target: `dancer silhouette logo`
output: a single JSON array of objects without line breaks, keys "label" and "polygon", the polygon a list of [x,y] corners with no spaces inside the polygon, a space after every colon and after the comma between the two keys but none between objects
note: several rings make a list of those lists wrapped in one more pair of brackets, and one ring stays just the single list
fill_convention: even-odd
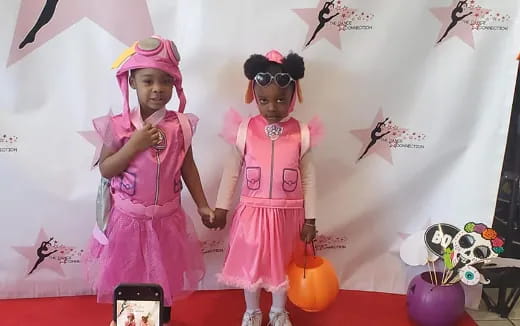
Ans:
[{"label": "dancer silhouette logo", "polygon": [[26,45],[35,41],[36,35],[42,27],[46,25],[52,18],[55,12],[59,0],[47,0],[35,24],[21,42],[18,47],[20,49],[24,48]]},{"label": "dancer silhouette logo", "polygon": [[392,150],[399,149],[424,149],[425,134],[402,127],[397,124],[389,117],[384,116],[381,108],[376,115],[370,127],[363,129],[350,130],[350,133],[358,139],[362,143],[362,147],[356,161],[364,159],[372,154],[376,154],[391,164],[393,164],[392,154]]},{"label": "dancer silhouette logo", "polygon": [[0,133],[0,153],[13,153],[18,151],[17,142],[18,144],[18,137],[16,136],[9,135]]},{"label": "dancer silhouette logo", "polygon": [[120,41],[130,46],[135,40],[144,38],[154,34],[146,0],[135,0],[131,1],[123,0],[92,0],[88,1],[80,0],[22,0],[19,9],[15,29],[7,62],[7,66],[11,65],[54,38],[59,34],[83,19],[87,18],[111,34]]},{"label": "dancer silhouette logo", "polygon": [[373,26],[369,23],[373,20],[374,15],[361,9],[353,8],[347,6],[344,0],[320,0],[316,8],[304,8],[292,9],[296,14],[308,24],[308,32],[304,44],[304,48],[308,47],[322,39],[325,39],[341,50],[340,33],[347,31],[354,31],[371,30]]},{"label": "dancer silhouette logo", "polygon": [[446,7],[438,7],[430,9],[431,13],[440,21],[442,25],[435,43],[440,44],[447,41],[452,37],[456,37],[471,47],[475,48],[474,32],[479,31],[508,31],[511,18],[509,14],[500,12],[496,10],[484,7],[476,0],[453,0],[452,4]]},{"label": "dancer silhouette logo", "polygon": [[25,274],[25,278],[35,274],[40,270],[46,269],[54,272],[64,277],[65,275],[62,265],[67,264],[76,264],[80,263],[80,258],[83,253],[83,250],[78,250],[74,247],[65,245],[53,237],[48,235],[43,229],[41,229],[35,242],[32,246],[13,246],[13,249],[23,256],[24,256],[27,261],[27,271]]}]

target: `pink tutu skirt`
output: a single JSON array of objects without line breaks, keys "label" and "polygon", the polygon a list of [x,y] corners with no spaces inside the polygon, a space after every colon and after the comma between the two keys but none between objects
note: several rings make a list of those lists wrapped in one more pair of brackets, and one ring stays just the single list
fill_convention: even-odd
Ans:
[{"label": "pink tutu skirt", "polygon": [[235,212],[229,238],[229,247],[222,272],[218,276],[219,282],[231,286],[252,290],[263,288],[271,292],[288,287],[287,268],[295,254],[304,248],[304,244],[300,239],[300,232],[304,219],[304,208],[298,208],[285,209],[277,208],[253,207],[240,203]]},{"label": "pink tutu skirt", "polygon": [[121,283],[155,283],[162,286],[164,293],[164,301],[166,306],[171,306],[174,301],[183,297],[197,289],[199,282],[204,277],[204,265],[199,241],[196,235],[193,224],[179,205],[175,210],[164,216],[150,218],[144,215],[140,216],[118,208],[112,208],[110,219],[106,233],[110,243],[103,245],[93,238],[90,243],[82,259],[87,267],[87,277],[93,287],[97,292],[98,302],[109,303],[113,302],[113,292],[116,286]]}]

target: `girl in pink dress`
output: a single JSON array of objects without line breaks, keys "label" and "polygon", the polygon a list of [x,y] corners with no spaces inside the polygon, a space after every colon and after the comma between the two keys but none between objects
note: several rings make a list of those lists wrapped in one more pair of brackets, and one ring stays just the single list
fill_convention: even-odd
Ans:
[{"label": "girl in pink dress", "polygon": [[259,308],[259,297],[261,287],[273,294],[273,304],[269,314],[270,326],[291,326],[286,310],[287,268],[294,254],[304,247],[304,242],[311,242],[316,235],[314,206],[315,198],[314,172],[310,150],[311,144],[316,141],[317,130],[313,125],[309,126],[289,116],[295,104],[296,97],[301,98],[298,80],[304,76],[304,63],[301,57],[293,53],[285,57],[275,50],[265,55],[252,55],[244,64],[245,75],[250,80],[246,98],[247,103],[255,100],[260,114],[242,121],[235,112],[227,117],[227,125],[223,135],[233,146],[231,157],[224,171],[218,194],[213,227],[222,229],[226,222],[226,216],[232,202],[232,198],[239,175],[243,172],[243,180],[240,202],[234,213],[229,242],[229,247],[222,272],[218,275],[219,281],[227,285],[243,288],[246,302],[246,310],[242,322],[242,326],[261,326],[262,314]]},{"label": "girl in pink dress", "polygon": [[[162,285],[166,309],[164,313],[165,323],[169,322],[172,302],[197,287],[204,274],[204,268],[200,245],[190,218],[186,215],[181,205],[182,178],[198,207],[199,214],[211,221],[214,214],[208,206],[201,184],[199,174],[192,155],[191,139],[198,119],[192,114],[183,114],[185,99],[182,87],[182,79],[178,64],[179,56],[173,41],[153,37],[138,42],[127,51],[121,61],[126,59],[117,72],[117,77],[123,96],[123,113],[104,121],[96,120],[94,126],[105,142],[98,162],[102,176],[110,180],[110,190],[112,205],[105,234],[97,230],[84,257],[89,267],[89,278],[97,292],[98,302],[112,303],[114,288],[121,283],[154,283]],[[180,101],[178,113],[164,108],[172,96],[174,86]],[[128,85],[136,90],[139,107],[131,111],[128,102]]]}]

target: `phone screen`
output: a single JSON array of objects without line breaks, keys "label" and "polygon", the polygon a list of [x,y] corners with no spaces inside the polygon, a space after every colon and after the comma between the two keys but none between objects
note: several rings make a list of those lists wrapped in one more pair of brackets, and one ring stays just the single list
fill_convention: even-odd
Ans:
[{"label": "phone screen", "polygon": [[128,300],[116,300],[116,316],[117,326],[160,326],[160,315],[161,305],[160,301],[150,301]]}]

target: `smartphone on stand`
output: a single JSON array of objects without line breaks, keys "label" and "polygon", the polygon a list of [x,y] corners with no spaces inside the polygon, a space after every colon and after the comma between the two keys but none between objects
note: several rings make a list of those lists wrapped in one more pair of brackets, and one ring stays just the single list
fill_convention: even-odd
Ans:
[{"label": "smartphone on stand", "polygon": [[116,326],[162,326],[164,298],[161,286],[154,284],[121,284],[114,290],[114,303],[113,318],[116,322]]}]

